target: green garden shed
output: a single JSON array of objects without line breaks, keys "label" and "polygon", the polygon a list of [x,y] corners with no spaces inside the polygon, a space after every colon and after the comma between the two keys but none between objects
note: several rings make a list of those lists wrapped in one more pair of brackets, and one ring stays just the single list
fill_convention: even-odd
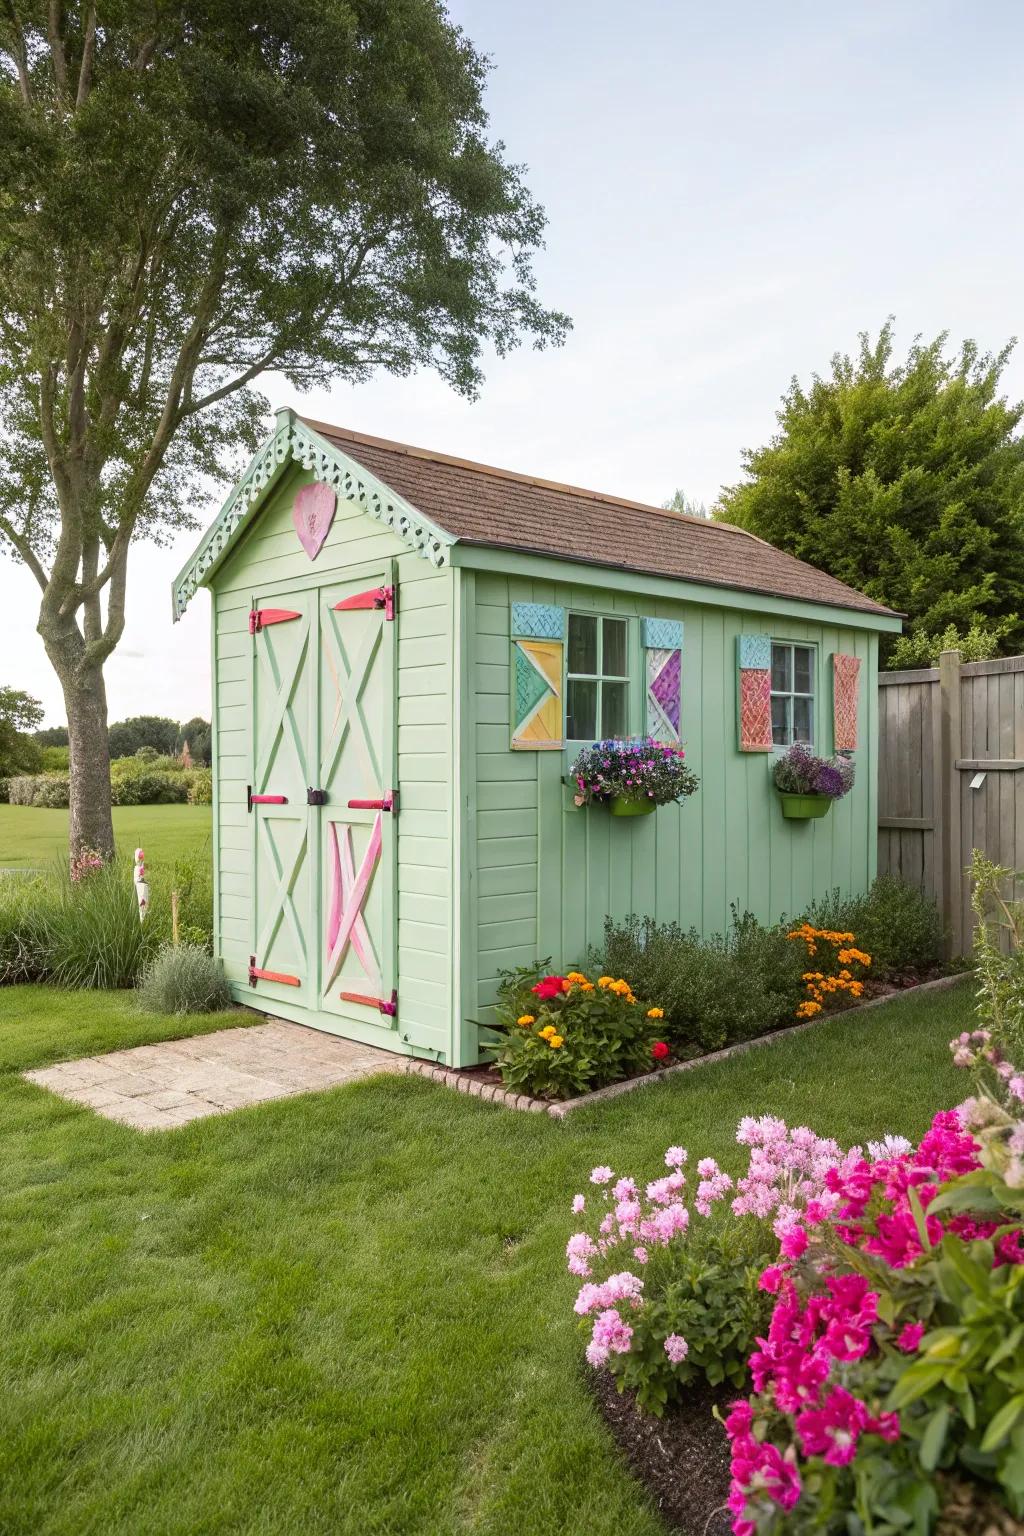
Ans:
[{"label": "green garden shed", "polygon": [[[336,428],[285,411],[173,585],[176,618],[201,584],[212,591],[215,938],[237,1001],[347,1037],[459,1066],[475,1063],[502,969],[547,958],[565,968],[601,938],[605,915],[648,914],[711,934],[727,928],[732,903],[766,921],[797,912],[833,887],[860,892],[874,879],[876,850],[876,686],[878,633],[901,627],[892,611],[742,530]],[[567,770],[581,744],[627,734],[681,743],[701,782],[696,795],[642,818],[612,818],[603,807],[577,808]],[[857,784],[824,820],[786,821],[770,779],[773,753],[796,739],[855,755]]]}]

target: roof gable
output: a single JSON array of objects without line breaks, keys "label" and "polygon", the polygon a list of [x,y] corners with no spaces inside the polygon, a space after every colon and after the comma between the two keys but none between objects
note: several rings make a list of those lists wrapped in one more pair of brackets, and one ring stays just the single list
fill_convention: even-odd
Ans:
[{"label": "roof gable", "polygon": [[483,546],[695,584],[844,609],[890,621],[899,616],[846,584],[740,528],[453,457],[301,418],[282,410],[275,433],[259,451],[174,583],[174,618],[180,617],[198,586],[207,582],[239,535],[257,515],[270,489],[293,461],[390,528],[416,553],[439,568],[454,562],[453,545]]},{"label": "roof gable", "polygon": [[393,530],[409,548],[439,568],[449,563],[453,537],[416,509],[372,472],[289,410],[279,411],[275,433],[258,451],[173,583],[173,619],[179,620],[199,586],[205,585],[243,531],[254,523],[271,490],[295,461],[313,473],[314,478],[333,487],[342,498],[358,503],[371,516]]}]

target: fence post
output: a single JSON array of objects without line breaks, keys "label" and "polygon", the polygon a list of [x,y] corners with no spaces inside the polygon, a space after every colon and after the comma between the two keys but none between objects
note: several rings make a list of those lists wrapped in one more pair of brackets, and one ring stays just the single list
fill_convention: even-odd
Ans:
[{"label": "fence post", "polygon": [[964,940],[962,914],[961,803],[960,774],[955,765],[961,755],[961,653],[957,650],[941,652],[939,659],[940,724],[939,804],[942,839],[941,910],[946,932],[947,956],[951,958],[964,952]]}]

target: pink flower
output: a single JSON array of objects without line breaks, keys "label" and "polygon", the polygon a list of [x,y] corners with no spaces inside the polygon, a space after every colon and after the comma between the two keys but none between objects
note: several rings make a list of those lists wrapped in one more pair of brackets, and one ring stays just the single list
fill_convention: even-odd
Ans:
[{"label": "pink flower", "polygon": [[583,1194],[576,1194],[573,1199],[572,1206],[572,1210],[574,1214],[579,1214],[583,1212],[585,1208],[585,1198]]},{"label": "pink flower", "polygon": [[613,1170],[609,1167],[601,1165],[594,1168],[590,1175],[590,1182],[597,1185],[601,1185],[609,1183],[614,1176]]},{"label": "pink flower", "polygon": [[905,1352],[910,1353],[916,1352],[925,1330],[925,1325],[921,1322],[906,1323],[896,1340],[896,1347]]},{"label": "pink flower", "polygon": [[678,1168],[687,1162],[688,1154],[686,1149],[680,1146],[673,1146],[668,1148],[665,1154],[664,1159],[666,1166]]},{"label": "pink flower", "polygon": [[664,1341],[664,1350],[671,1364],[679,1364],[686,1358],[689,1348],[686,1338],[674,1333],[666,1337]]},{"label": "pink flower", "polygon": [[795,1423],[805,1456],[822,1456],[827,1463],[836,1466],[847,1465],[856,1455],[858,1437],[868,1424],[868,1414],[865,1405],[844,1388],[836,1386],[830,1392],[821,1409],[806,1409],[796,1417]]},{"label": "pink flower", "polygon": [[633,1333],[632,1328],[622,1320],[618,1312],[613,1307],[599,1313],[593,1327],[592,1343],[607,1352],[622,1354],[629,1352]]},{"label": "pink flower", "polygon": [[782,1254],[790,1260],[797,1260],[803,1255],[808,1245],[808,1239],[806,1229],[798,1224],[787,1228],[782,1237],[780,1245]]},{"label": "pink flower", "polygon": [[776,1294],[781,1287],[786,1272],[779,1266],[770,1266],[763,1271],[758,1281],[758,1288],[770,1294]]}]

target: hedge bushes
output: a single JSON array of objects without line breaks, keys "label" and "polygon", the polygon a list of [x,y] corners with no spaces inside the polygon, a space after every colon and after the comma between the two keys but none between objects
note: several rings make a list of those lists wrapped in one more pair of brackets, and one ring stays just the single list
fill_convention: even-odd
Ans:
[{"label": "hedge bushes", "polygon": [[[212,802],[212,772],[207,767],[184,769],[176,759],[151,755],[115,760],[111,765],[111,797],[114,806],[132,806],[158,804],[208,804]],[[69,804],[69,774],[65,772],[46,772],[41,774],[16,776],[7,781],[6,801],[16,805],[66,809]]]}]

